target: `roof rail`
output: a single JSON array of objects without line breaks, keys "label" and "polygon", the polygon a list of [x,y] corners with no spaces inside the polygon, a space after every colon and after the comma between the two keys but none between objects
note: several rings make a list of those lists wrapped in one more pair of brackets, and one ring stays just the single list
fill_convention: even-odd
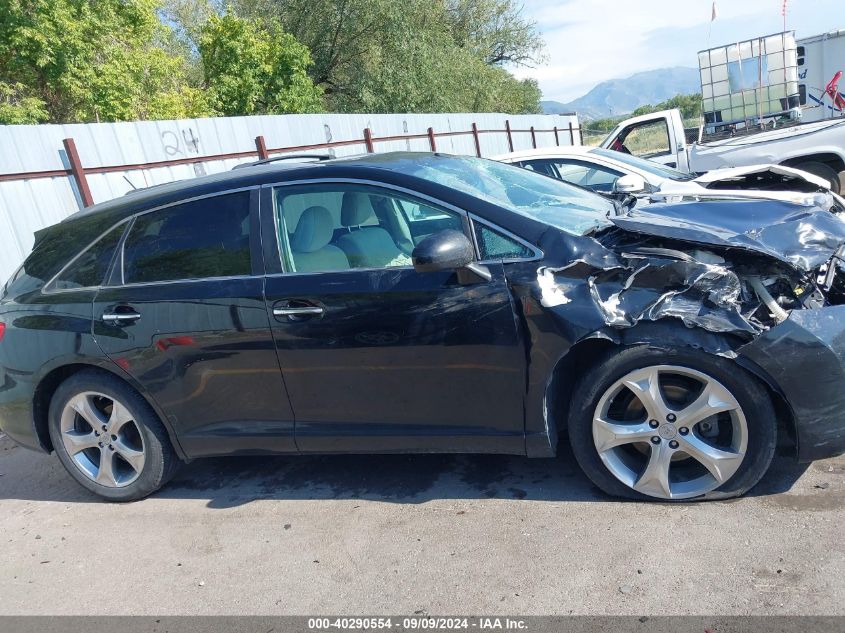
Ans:
[{"label": "roof rail", "polygon": [[271,157],[252,162],[239,164],[232,168],[234,169],[245,168],[260,165],[268,164],[281,161],[292,160],[311,159],[317,161],[322,161],[334,159],[335,156],[328,154],[285,154],[283,155]]}]

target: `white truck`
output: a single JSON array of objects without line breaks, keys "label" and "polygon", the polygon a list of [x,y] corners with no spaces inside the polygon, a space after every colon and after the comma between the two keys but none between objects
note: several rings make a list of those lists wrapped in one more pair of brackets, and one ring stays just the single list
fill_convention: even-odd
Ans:
[{"label": "white truck", "polygon": [[[791,30],[698,51],[698,60],[701,82],[702,125],[688,138],[679,110],[652,113],[622,121],[603,143],[602,147],[650,159],[684,171],[699,173],[716,169],[753,166],[765,164],[797,168],[823,178],[835,193],[842,192],[845,167],[845,115],[832,110],[823,120],[811,121],[804,117],[809,109],[804,102],[812,95],[811,84],[822,82],[825,72],[831,75],[822,85],[835,82],[835,70],[845,69],[845,59],[841,59],[837,47],[845,38],[828,33],[823,46],[812,38],[797,43]],[[835,103],[829,98],[824,104]]]},{"label": "white truck", "polygon": [[688,142],[680,112],[676,110],[667,110],[627,119],[619,123],[602,143],[601,147],[635,155],[692,173],[700,173],[715,169],[765,164],[773,164],[794,167],[824,178],[836,194],[845,190],[845,118],[787,125],[759,132],[748,131],[735,136],[700,142]]}]

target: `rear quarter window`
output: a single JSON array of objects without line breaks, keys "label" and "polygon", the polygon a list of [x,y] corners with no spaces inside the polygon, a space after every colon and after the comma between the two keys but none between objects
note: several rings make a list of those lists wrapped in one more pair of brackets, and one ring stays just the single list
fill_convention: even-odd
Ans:
[{"label": "rear quarter window", "polygon": [[112,229],[74,259],[57,277],[47,290],[61,290],[94,287],[101,285],[109,268],[126,225],[125,221]]}]

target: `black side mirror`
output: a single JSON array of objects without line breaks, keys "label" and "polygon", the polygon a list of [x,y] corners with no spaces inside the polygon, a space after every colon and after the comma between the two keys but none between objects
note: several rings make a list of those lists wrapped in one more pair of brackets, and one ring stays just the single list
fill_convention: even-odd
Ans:
[{"label": "black side mirror", "polygon": [[475,283],[479,281],[490,281],[492,277],[488,269],[481,265],[474,263],[474,250],[470,241],[463,232],[449,229],[428,236],[419,243],[412,252],[412,261],[416,271],[422,273],[442,271],[458,271],[459,283]]}]

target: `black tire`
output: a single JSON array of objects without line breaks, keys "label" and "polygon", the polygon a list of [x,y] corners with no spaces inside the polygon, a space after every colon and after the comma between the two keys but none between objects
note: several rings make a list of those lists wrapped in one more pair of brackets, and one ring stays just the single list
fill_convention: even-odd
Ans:
[{"label": "black tire", "polygon": [[[92,369],[75,374],[60,384],[52,398],[49,410],[49,430],[54,449],[66,470],[82,486],[105,500],[118,502],[133,501],[146,497],[160,488],[170,480],[182,463],[174,451],[165,428],[152,408],[133,388],[117,377],[103,371]],[[101,393],[121,403],[130,412],[143,439],[144,463],[136,479],[124,487],[109,487],[96,482],[84,474],[69,455],[61,436],[61,421],[62,413],[69,401],[79,394],[91,391]]]},{"label": "black tire", "polygon": [[[775,451],[777,432],[776,414],[766,389],[753,377],[730,360],[692,349],[666,351],[648,346],[635,346],[613,351],[604,356],[581,376],[573,391],[570,409],[568,428],[572,450],[580,466],[593,483],[609,495],[638,500],[661,501],[673,503],[697,500],[716,500],[741,496],[757,484],[769,467]],[[642,494],[621,481],[605,466],[594,443],[592,428],[594,413],[603,395],[617,381],[632,371],[653,365],[673,365],[692,369],[714,378],[730,391],[742,408],[748,429],[748,442],[744,459],[734,474],[716,489],[691,499],[663,499]]]},{"label": "black tire", "polygon": [[828,181],[831,190],[838,195],[841,191],[841,183],[839,174],[835,169],[824,163],[816,161],[808,161],[792,166],[796,169],[802,170],[824,179]]}]

